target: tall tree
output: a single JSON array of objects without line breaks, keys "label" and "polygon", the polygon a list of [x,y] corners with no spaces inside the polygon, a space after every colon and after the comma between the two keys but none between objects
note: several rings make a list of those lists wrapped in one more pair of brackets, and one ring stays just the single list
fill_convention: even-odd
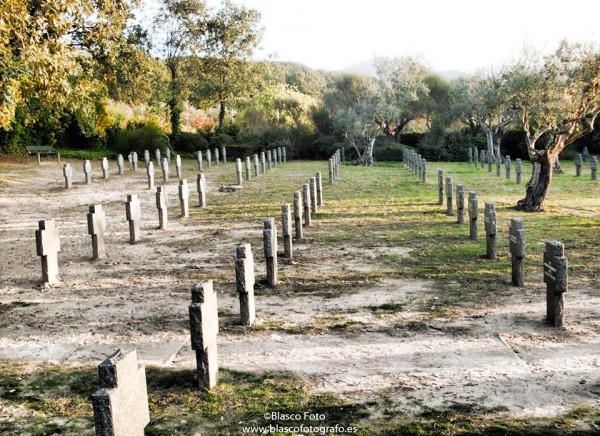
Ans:
[{"label": "tall tree", "polygon": [[529,155],[533,165],[532,175],[526,187],[526,196],[517,203],[517,208],[526,211],[542,211],[552,181],[554,164],[562,150],[579,138],[593,130],[596,118],[600,112],[600,52],[597,47],[588,44],[570,43],[564,40],[553,54],[543,57],[525,53],[519,61],[508,67],[504,73],[507,93],[506,97],[519,116],[519,121],[524,131]]}]

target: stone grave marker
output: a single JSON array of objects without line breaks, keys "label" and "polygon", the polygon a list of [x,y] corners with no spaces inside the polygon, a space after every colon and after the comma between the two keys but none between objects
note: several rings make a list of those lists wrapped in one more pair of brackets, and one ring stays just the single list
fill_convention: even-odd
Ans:
[{"label": "stone grave marker", "polygon": [[138,165],[138,155],[136,151],[132,152],[132,163],[131,161],[132,169],[133,171],[137,171]]},{"label": "stone grave marker", "polygon": [[474,148],[474,165],[476,168],[479,162],[479,150],[476,148]]},{"label": "stone grave marker", "polygon": [[478,236],[477,222],[478,220],[478,204],[477,193],[472,190],[469,194],[469,202],[468,209],[470,221],[470,240],[477,240]]},{"label": "stone grave marker", "polygon": [[197,164],[198,172],[202,172],[203,170],[202,157],[202,153],[201,151],[197,151],[196,154]]},{"label": "stone grave marker", "polygon": [[279,146],[276,150],[276,160],[277,164],[281,164],[282,162],[281,149]]},{"label": "stone grave marker", "polygon": [[237,184],[238,186],[242,186],[243,185],[242,176],[242,165],[241,160],[240,158],[236,158],[236,168],[237,180]]},{"label": "stone grave marker", "polygon": [[214,154],[215,162],[216,166],[218,166],[220,162],[219,148],[214,148]]},{"label": "stone grave marker", "polygon": [[506,176],[506,180],[510,180],[511,178],[511,160],[510,156],[506,156],[505,159]]},{"label": "stone grave marker", "polygon": [[165,150],[166,159],[170,165],[171,159],[171,152],[170,147],[167,147]]},{"label": "stone grave marker", "polygon": [[134,244],[140,240],[140,227],[141,211],[139,199],[136,193],[135,194],[127,195],[126,208],[126,216],[129,225],[130,241],[131,244]]},{"label": "stone grave marker", "polygon": [[222,146],[221,149],[221,154],[223,163],[227,163],[226,147],[224,146]]},{"label": "stone grave marker", "polygon": [[199,199],[199,207],[203,208],[207,206],[206,199],[206,182],[205,177],[203,173],[199,173],[197,176],[197,188]]},{"label": "stone grave marker", "polygon": [[156,165],[160,167],[162,161],[161,158],[161,153],[159,149],[155,149],[155,153]]},{"label": "stone grave marker", "polygon": [[329,183],[332,184],[334,183],[334,167],[333,158],[330,158],[328,162],[328,163]]},{"label": "stone grave marker", "polygon": [[261,163],[262,173],[265,174],[266,172],[266,162],[265,151],[261,152],[260,159]]},{"label": "stone grave marker", "polygon": [[494,158],[492,154],[488,154],[487,158],[488,168],[488,173],[492,173],[493,171],[493,164]]},{"label": "stone grave marker", "polygon": [[98,368],[100,384],[101,388],[92,395],[92,401],[96,436],[143,436],[145,427],[150,421],[149,409],[145,371],[144,365],[138,364],[136,350],[125,352],[119,349],[100,364]]},{"label": "stone grave marker", "polygon": [[105,157],[102,158],[101,166],[103,173],[103,177],[104,179],[108,179],[109,177],[109,163],[107,158]]},{"label": "stone grave marker", "polygon": [[209,168],[212,166],[212,155],[210,149],[207,149],[207,164]]},{"label": "stone grave marker", "polygon": [[446,186],[447,206],[447,210],[446,215],[448,216],[452,216],[454,215],[453,210],[453,187],[452,178],[450,177],[446,177]]},{"label": "stone grave marker", "polygon": [[310,180],[310,185],[311,199],[310,197],[311,203],[311,212],[316,213],[318,212],[318,208],[317,187],[316,177],[312,177]]},{"label": "stone grave marker", "polygon": [[271,153],[268,149],[266,153],[267,155],[267,159],[268,169],[271,170],[272,168],[272,158]]},{"label": "stone grave marker", "polygon": [[282,147],[282,151],[283,163],[287,163],[287,151],[286,147]]},{"label": "stone grave marker", "polygon": [[497,177],[501,177],[501,170],[502,162],[502,158],[501,156],[497,156],[496,159],[496,175]]},{"label": "stone grave marker", "polygon": [[73,171],[72,167],[70,163],[65,163],[63,167],[63,173],[65,180],[65,185],[66,189],[71,189],[72,187],[72,179]]},{"label": "stone grave marker", "polygon": [[456,187],[457,205],[457,224],[464,224],[464,189],[462,184],[458,184]]},{"label": "stone grave marker", "polygon": [[253,154],[252,161],[254,168],[254,173],[255,177],[258,177],[260,173],[259,164],[259,159],[258,154]]},{"label": "stone grave marker", "polygon": [[487,153],[486,150],[482,150],[480,154],[480,165],[481,169],[484,169],[485,166],[486,156]]},{"label": "stone grave marker", "polygon": [[303,193],[302,193],[304,221],[304,226],[307,227],[311,226],[311,213],[310,200],[311,202],[310,184],[305,184],[303,187]]},{"label": "stone grave marker", "polygon": [[576,162],[576,176],[579,177],[581,176],[582,162],[583,161],[582,154],[577,154],[575,164]]},{"label": "stone grave marker", "polygon": [[584,146],[582,150],[582,156],[583,162],[587,162],[587,161],[589,158],[590,157],[588,147],[586,146]]},{"label": "stone grave marker", "polygon": [[299,242],[303,240],[303,234],[302,223],[303,219],[302,214],[303,206],[302,195],[301,191],[294,191],[294,200],[293,204],[294,210],[294,221],[295,233],[296,241]]},{"label": "stone grave marker", "polygon": [[564,294],[568,289],[568,264],[567,259],[564,255],[564,245],[556,241],[547,241],[545,246],[543,271],[547,294],[547,313],[546,317],[549,324],[554,327],[562,328],[564,319]]},{"label": "stone grave marker", "polygon": [[159,229],[166,229],[168,222],[168,199],[166,189],[166,187],[162,186],[157,186],[156,191],[156,206],[158,210],[159,220]]},{"label": "stone grave marker", "polygon": [[251,163],[250,158],[248,155],[245,160],[245,164],[246,180],[251,180]]},{"label": "stone grave marker", "polygon": [[57,284],[60,282],[58,268],[58,252],[60,252],[60,240],[59,231],[54,220],[40,220],[38,223],[38,230],[35,231],[37,255],[41,257],[42,271],[42,279],[44,283],[53,284]]},{"label": "stone grave marker", "polygon": [[85,177],[85,183],[87,184],[91,184],[92,182],[92,166],[90,160],[85,160],[83,166],[84,173]]},{"label": "stone grave marker", "polygon": [[596,156],[592,156],[591,159],[590,167],[591,171],[591,180],[597,180],[597,173],[598,161]]},{"label": "stone grave marker", "polygon": [[154,176],[155,178],[154,166],[153,162],[149,161],[147,166],[146,168],[148,185],[148,189],[150,190],[154,190],[155,186],[154,181],[155,183]]},{"label": "stone grave marker", "polygon": [[242,244],[237,246],[236,251],[235,271],[236,275],[236,290],[239,295],[241,320],[242,325],[247,326],[251,326],[255,320],[255,304],[254,287],[255,283],[254,262],[253,256],[250,244]]},{"label": "stone grave marker", "polygon": [[178,191],[180,203],[181,215],[182,218],[189,218],[189,189],[187,179],[183,179],[179,181]]},{"label": "stone grave marker", "polygon": [[144,150],[144,158],[145,166],[147,167],[149,162],[151,161],[150,157],[150,153],[149,150]]},{"label": "stone grave marker", "polygon": [[320,171],[317,171],[315,175],[316,182],[317,202],[317,206],[322,206],[323,204],[323,194],[322,179],[322,175]]},{"label": "stone grave marker", "polygon": [[522,172],[522,161],[519,157],[518,159],[517,157],[515,166],[517,167],[515,168],[516,174],[516,184],[521,184]]},{"label": "stone grave marker", "polygon": [[175,161],[176,165],[176,172],[177,178],[181,178],[182,176],[182,162],[181,158],[179,154],[177,154],[176,157]]},{"label": "stone grave marker", "polygon": [[443,170],[438,170],[438,204],[443,205],[444,203],[444,174]]},{"label": "stone grave marker", "polygon": [[118,174],[121,175],[125,174],[124,173],[124,159],[122,154],[119,154],[117,157]]},{"label": "stone grave marker", "polygon": [[272,161],[274,166],[277,166],[278,163],[276,149],[272,149],[271,151],[272,157]]},{"label": "stone grave marker", "polygon": [[104,236],[106,228],[106,217],[102,205],[89,205],[89,212],[87,215],[88,233],[92,238],[92,251],[94,260],[100,259],[105,257],[105,247]]},{"label": "stone grave marker", "polygon": [[282,205],[282,232],[284,247],[284,257],[288,259],[293,259],[292,233],[292,226],[291,211],[290,204],[286,203]]},{"label": "stone grave marker", "polygon": [[468,161],[471,165],[473,161],[473,150],[470,146],[468,149]]},{"label": "stone grave marker", "polygon": [[496,241],[497,225],[497,221],[494,202],[490,201],[485,201],[484,218],[484,223],[486,235],[486,256],[488,259],[495,260],[496,258]]},{"label": "stone grave marker", "polygon": [[274,218],[268,218],[264,220],[263,240],[264,244],[264,253],[266,262],[267,282],[270,286],[276,286],[278,282],[277,246],[277,233]]},{"label": "stone grave marker", "polygon": [[219,330],[217,300],[217,295],[214,289],[212,279],[195,285],[191,288],[192,296],[192,303],[189,307],[191,342],[191,348],[196,351],[197,374],[197,382],[200,389],[204,391],[208,391],[216,386],[218,377],[217,336]]},{"label": "stone grave marker", "polygon": [[164,183],[168,183],[169,179],[169,160],[165,157],[164,156],[162,163],[163,181]]},{"label": "stone grave marker", "polygon": [[422,159],[422,164],[421,177],[421,181],[424,183],[426,183],[427,179],[427,163],[426,159]]},{"label": "stone grave marker", "polygon": [[512,277],[511,281],[513,286],[520,287],[524,287],[524,261],[526,253],[526,246],[525,233],[522,219],[518,218],[512,218],[509,231],[510,245],[511,259]]}]

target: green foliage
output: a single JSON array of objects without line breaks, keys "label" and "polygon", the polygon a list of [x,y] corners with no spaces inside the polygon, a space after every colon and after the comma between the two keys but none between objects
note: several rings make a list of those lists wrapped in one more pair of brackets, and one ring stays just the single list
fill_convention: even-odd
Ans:
[{"label": "green foliage", "polygon": [[173,148],[178,151],[184,153],[194,153],[198,151],[202,151],[207,149],[209,144],[206,138],[200,133],[180,132],[175,143],[173,144]]},{"label": "green foliage", "polygon": [[221,133],[216,135],[210,139],[210,145],[213,146],[217,147],[226,146],[230,145],[234,143],[234,138],[231,136],[225,133]]},{"label": "green foliage", "polygon": [[130,152],[135,151],[140,155],[146,149],[150,150],[157,149],[163,149],[170,146],[169,137],[152,121],[147,123],[130,123],[124,130],[116,126],[108,130],[112,131],[108,135],[107,146],[109,150],[125,155],[129,154]]}]

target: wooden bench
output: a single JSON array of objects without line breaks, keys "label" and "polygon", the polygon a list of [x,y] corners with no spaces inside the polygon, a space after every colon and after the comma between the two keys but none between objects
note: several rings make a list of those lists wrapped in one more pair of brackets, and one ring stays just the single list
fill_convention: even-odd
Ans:
[{"label": "wooden bench", "polygon": [[55,152],[52,146],[26,146],[26,150],[28,155],[36,154],[45,155],[50,155],[55,153]]}]

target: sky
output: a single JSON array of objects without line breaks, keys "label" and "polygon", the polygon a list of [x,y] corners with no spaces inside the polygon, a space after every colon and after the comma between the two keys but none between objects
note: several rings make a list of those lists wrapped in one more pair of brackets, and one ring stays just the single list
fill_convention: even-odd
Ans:
[{"label": "sky", "polygon": [[[380,56],[392,58],[408,55],[418,55],[431,68],[437,71],[454,70],[468,72],[509,62],[518,56],[524,46],[532,46],[541,50],[551,51],[560,40],[600,42],[600,3],[596,0],[504,0],[500,1],[480,0],[368,0],[364,1],[342,0],[231,0],[236,4],[255,9],[261,13],[264,32],[260,50],[256,53],[257,60],[275,56],[275,60],[297,62],[313,68],[335,71]],[[207,0],[209,7],[219,7],[221,0]]]}]

